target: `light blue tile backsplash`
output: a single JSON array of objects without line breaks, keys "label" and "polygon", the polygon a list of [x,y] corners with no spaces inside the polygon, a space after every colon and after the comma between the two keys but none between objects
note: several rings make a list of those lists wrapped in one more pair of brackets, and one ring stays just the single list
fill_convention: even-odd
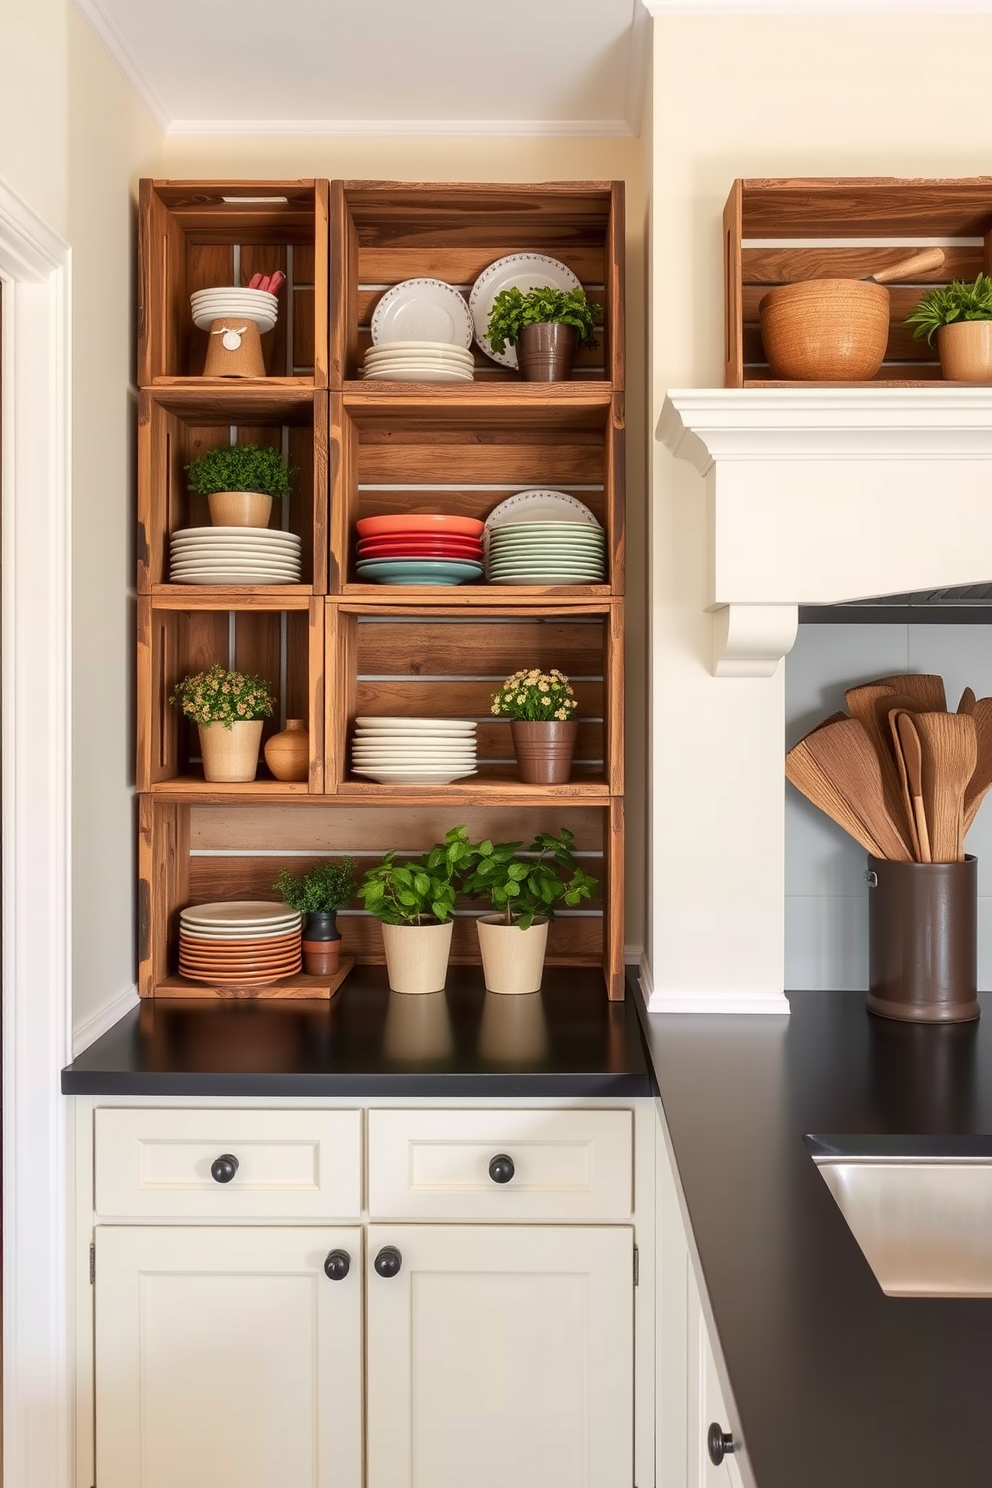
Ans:
[{"label": "light blue tile backsplash", "polygon": [[[903,670],[938,673],[945,678],[949,706],[954,709],[965,686],[971,685],[978,696],[992,695],[992,626],[944,625],[803,625],[786,663],[786,748],[830,713],[843,708],[846,688]],[[867,916],[864,850],[788,784],[786,788],[786,989],[864,989],[867,984]],[[992,989],[992,872],[987,876],[988,895],[984,894],[982,862],[992,863],[992,792],[968,836],[967,849],[979,858],[979,985],[982,990]]]}]

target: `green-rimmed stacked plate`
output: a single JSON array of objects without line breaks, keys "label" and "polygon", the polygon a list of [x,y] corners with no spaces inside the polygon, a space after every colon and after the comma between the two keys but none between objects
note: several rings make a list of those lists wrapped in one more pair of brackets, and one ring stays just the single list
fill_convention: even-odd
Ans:
[{"label": "green-rimmed stacked plate", "polygon": [[497,584],[580,584],[603,583],[606,578],[606,557],[605,532],[601,527],[572,520],[536,520],[493,526],[487,534],[486,573],[489,582]]}]

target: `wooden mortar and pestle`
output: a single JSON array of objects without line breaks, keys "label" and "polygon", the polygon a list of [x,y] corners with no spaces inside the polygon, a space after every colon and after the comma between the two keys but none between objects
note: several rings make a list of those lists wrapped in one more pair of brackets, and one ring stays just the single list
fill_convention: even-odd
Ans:
[{"label": "wooden mortar and pestle", "polygon": [[786,284],[769,291],[760,301],[759,312],[762,338],[772,377],[784,380],[839,381],[871,381],[883,363],[889,335],[890,306],[886,283],[942,267],[945,255],[941,248],[919,250],[890,266],[862,279],[824,278]]}]

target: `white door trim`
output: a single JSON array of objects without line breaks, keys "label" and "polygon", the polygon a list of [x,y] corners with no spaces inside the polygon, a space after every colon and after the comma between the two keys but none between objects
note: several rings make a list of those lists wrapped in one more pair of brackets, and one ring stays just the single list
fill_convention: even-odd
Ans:
[{"label": "white door trim", "polygon": [[58,1074],[69,1056],[70,765],[69,248],[0,181],[0,279],[3,288],[2,461],[0,468],[0,681],[2,758],[3,1402],[3,1482],[14,1488],[70,1488],[73,1416],[70,1372],[67,1122]]}]

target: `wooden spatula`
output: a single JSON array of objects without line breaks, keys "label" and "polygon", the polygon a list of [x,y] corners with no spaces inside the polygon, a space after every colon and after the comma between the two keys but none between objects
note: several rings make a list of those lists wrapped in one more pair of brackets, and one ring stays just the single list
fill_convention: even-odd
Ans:
[{"label": "wooden spatula", "polygon": [[922,749],[913,717],[909,712],[894,710],[891,716],[900,748],[901,757],[906,774],[906,787],[910,802],[918,849],[918,861],[926,863],[933,862],[928,823],[923,800],[922,775]]},{"label": "wooden spatula", "polygon": [[850,714],[861,723],[878,759],[887,813],[899,827],[906,842],[910,840],[909,827],[899,774],[894,757],[888,722],[888,711],[904,695],[895,693],[895,689],[886,683],[874,683],[850,689],[844,695]]},{"label": "wooden spatula", "polygon": [[965,793],[964,810],[964,831],[968,831],[992,783],[992,698],[983,698],[976,701],[973,716],[976,729],[977,751],[976,766]]},{"label": "wooden spatula", "polygon": [[965,792],[973,775],[977,759],[977,740],[975,720],[972,716],[942,712],[918,712],[913,720],[922,748],[922,780],[923,802],[930,833],[933,862],[963,862],[964,814]]},{"label": "wooden spatula", "polygon": [[873,685],[878,686],[886,686],[894,691],[913,698],[915,711],[932,711],[937,712],[946,710],[946,695],[943,680],[939,675],[927,674],[904,673],[877,679]]},{"label": "wooden spatula", "polygon": [[972,715],[974,714],[976,703],[976,695],[971,687],[966,687],[963,692],[957,709],[958,713]]},{"label": "wooden spatula", "polygon": [[[874,855],[895,861],[911,861],[911,852],[886,806],[878,756],[864,728],[857,719],[846,718],[820,728],[805,737],[787,756],[787,776],[811,799]],[[818,795],[811,794],[806,785],[818,786]],[[809,762],[816,766],[816,770],[802,769]]]}]

